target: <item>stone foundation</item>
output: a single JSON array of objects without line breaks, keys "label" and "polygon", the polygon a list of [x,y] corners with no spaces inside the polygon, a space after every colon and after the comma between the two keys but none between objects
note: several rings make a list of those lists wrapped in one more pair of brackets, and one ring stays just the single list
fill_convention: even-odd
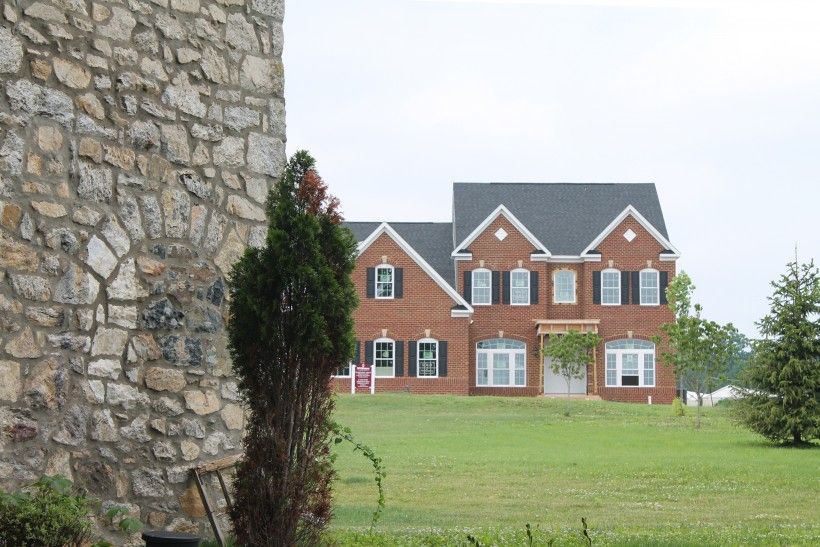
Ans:
[{"label": "stone foundation", "polygon": [[265,235],[264,200],[274,178],[281,174],[285,162],[282,45],[283,0],[142,0],[109,1],[67,0],[5,1],[0,33],[0,269],[0,487],[17,488],[44,474],[64,474],[102,501],[101,513],[118,503],[151,527],[211,533],[188,473],[192,466],[240,450],[243,416],[226,349],[226,273],[247,245],[262,245]]}]

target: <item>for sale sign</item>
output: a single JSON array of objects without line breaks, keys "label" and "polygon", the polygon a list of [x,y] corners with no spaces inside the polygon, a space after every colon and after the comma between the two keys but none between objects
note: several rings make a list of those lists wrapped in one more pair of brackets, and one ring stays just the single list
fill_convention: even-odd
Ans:
[{"label": "for sale sign", "polygon": [[365,363],[355,366],[351,381],[351,393],[354,394],[357,392],[368,392],[372,394],[375,392],[375,368]]}]

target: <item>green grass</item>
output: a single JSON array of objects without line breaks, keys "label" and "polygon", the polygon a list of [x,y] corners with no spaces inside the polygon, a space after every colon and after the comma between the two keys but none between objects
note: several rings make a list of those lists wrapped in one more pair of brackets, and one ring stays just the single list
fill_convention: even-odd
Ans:
[{"label": "green grass", "polygon": [[790,449],[773,446],[732,424],[725,408],[706,409],[702,430],[694,430],[691,408],[686,418],[673,417],[671,407],[573,400],[569,417],[564,416],[566,401],[539,398],[433,397],[403,395],[339,396],[335,418],[376,451],[386,465],[386,508],[373,536],[367,534],[376,496],[370,463],[345,444],[339,445],[331,544],[465,545],[468,532],[478,535],[481,544],[524,544],[524,524],[531,523],[538,539],[556,538],[558,545],[580,541],[580,517],[586,517],[596,544],[820,544],[820,449]]}]

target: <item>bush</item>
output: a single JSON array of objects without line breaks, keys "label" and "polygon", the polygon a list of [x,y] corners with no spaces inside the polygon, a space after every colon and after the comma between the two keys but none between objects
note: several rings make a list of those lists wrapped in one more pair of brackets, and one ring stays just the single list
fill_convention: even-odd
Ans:
[{"label": "bush", "polygon": [[30,487],[14,493],[0,492],[0,546],[7,547],[27,546],[48,547],[78,547],[90,543],[91,524],[89,517],[92,507],[92,502],[84,493],[73,488],[71,482],[63,477],[42,477]]},{"label": "bush", "polygon": [[685,408],[680,397],[675,397],[672,403],[672,407],[673,415],[677,417],[681,417],[685,416]]}]

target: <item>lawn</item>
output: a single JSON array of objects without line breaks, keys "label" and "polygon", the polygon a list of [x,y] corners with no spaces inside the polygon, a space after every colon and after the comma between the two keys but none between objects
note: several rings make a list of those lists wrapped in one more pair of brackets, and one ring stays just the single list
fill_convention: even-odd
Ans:
[{"label": "lawn", "polygon": [[572,401],[570,417],[564,416],[566,401],[539,398],[437,397],[387,395],[338,397],[335,417],[382,458],[386,469],[386,507],[372,537],[367,533],[376,498],[370,463],[345,444],[339,445],[331,544],[467,545],[467,533],[475,534],[480,544],[523,544],[525,523],[531,523],[536,539],[564,544],[580,542],[581,517],[586,517],[595,544],[820,544],[820,449],[791,449],[774,447],[730,422],[726,408],[706,409],[702,430],[694,430],[692,416],[674,417],[669,406],[632,405],[595,401]]}]

